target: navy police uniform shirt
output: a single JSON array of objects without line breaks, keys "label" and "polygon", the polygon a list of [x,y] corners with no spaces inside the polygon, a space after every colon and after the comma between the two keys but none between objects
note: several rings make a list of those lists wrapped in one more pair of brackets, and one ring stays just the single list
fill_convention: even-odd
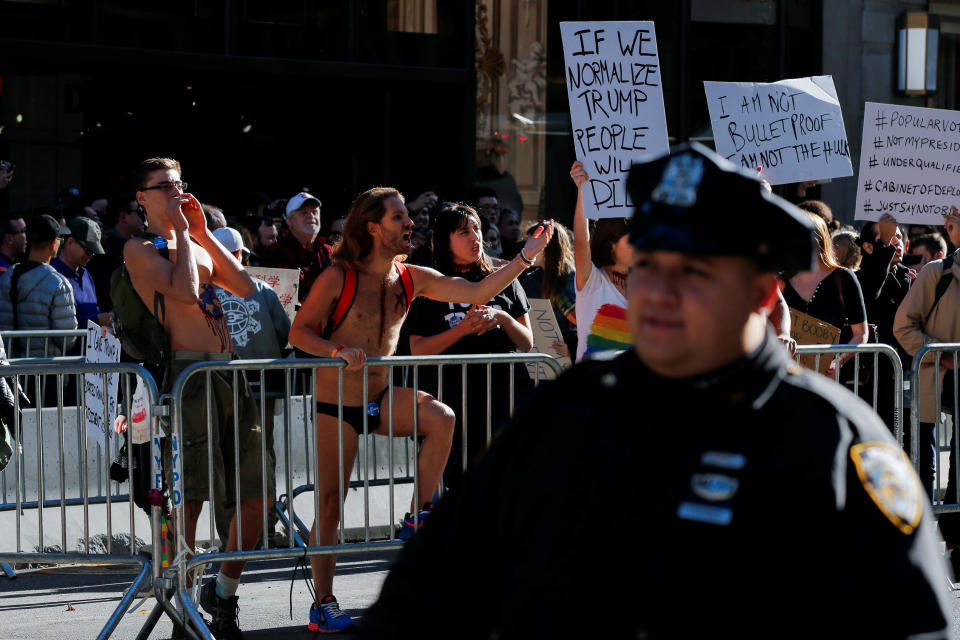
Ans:
[{"label": "navy police uniform shirt", "polygon": [[845,637],[888,638],[928,632],[932,638],[947,637],[947,576],[927,501],[909,462],[870,407],[826,378],[798,368],[771,336],[754,354],[713,375],[691,380],[666,380],[647,369],[631,349],[612,361],[581,363],[548,386],[503,430],[460,491],[445,498],[401,553],[376,604],[365,614],[361,630],[369,637],[422,637],[436,631],[457,638],[567,637],[586,632],[603,637]]}]

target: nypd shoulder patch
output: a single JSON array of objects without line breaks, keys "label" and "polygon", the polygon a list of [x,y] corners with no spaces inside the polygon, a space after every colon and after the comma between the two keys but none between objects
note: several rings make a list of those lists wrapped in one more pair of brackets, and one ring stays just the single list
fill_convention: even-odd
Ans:
[{"label": "nypd shoulder patch", "polygon": [[901,449],[891,444],[879,442],[864,442],[851,447],[850,454],[859,478],[868,494],[881,511],[903,534],[910,535],[916,528],[922,518],[924,495],[921,485],[907,456]]}]

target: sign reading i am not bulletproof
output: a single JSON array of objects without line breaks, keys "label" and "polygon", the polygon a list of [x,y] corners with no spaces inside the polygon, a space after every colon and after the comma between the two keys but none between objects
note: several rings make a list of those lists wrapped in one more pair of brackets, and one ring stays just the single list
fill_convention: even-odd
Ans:
[{"label": "sign reading i am not bulletproof", "polygon": [[628,201],[625,185],[627,173],[633,163],[646,161],[667,153],[669,148],[654,23],[647,21],[625,22],[565,22],[560,24],[566,65],[566,79],[576,155],[591,179],[583,188],[584,212],[587,218],[625,217],[631,215],[633,204]]},{"label": "sign reading i am not bulletproof", "polygon": [[960,112],[956,111],[867,102],[865,108],[855,218],[876,221],[884,214],[890,214],[900,222],[914,224],[942,225],[944,216],[960,201]]},{"label": "sign reading i am not bulletproof", "polygon": [[841,109],[831,75],[766,83],[704,82],[706,96],[717,152],[744,169],[755,171],[759,168],[763,177],[772,184],[779,184],[849,176],[853,174]]}]

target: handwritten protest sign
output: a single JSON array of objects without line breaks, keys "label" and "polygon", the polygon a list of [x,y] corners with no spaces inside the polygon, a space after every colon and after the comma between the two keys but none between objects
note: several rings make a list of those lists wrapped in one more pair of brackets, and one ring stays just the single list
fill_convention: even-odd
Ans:
[{"label": "handwritten protest sign", "polygon": [[566,79],[576,155],[591,179],[584,188],[584,211],[587,218],[624,217],[630,216],[633,204],[628,202],[625,186],[626,176],[633,162],[649,160],[669,151],[657,46],[653,21],[627,22],[564,22],[560,24],[566,67]]},{"label": "handwritten protest sign", "polygon": [[[119,374],[107,374],[107,389],[104,389],[104,376],[100,374],[84,374],[85,417],[87,436],[96,440],[105,451],[106,445],[106,428],[112,428],[116,414]],[[120,341],[111,333],[91,321],[88,322],[85,363],[114,363],[119,362],[121,347]]]},{"label": "handwritten protest sign", "polygon": [[[790,307],[791,323],[791,336],[798,345],[832,345],[838,343],[840,331],[837,327]],[[798,357],[799,364],[814,370],[816,366],[816,355],[803,355]],[[818,371],[826,376],[833,357],[830,356],[821,356]]]},{"label": "handwritten protest sign", "polygon": [[[529,317],[534,340],[534,351],[553,356],[560,363],[563,368],[569,368],[572,363],[569,355],[562,355],[554,346],[554,342],[558,341],[563,342],[563,338],[550,301],[542,298],[528,298],[530,304]],[[531,379],[538,380],[554,379],[556,376],[552,370],[540,363],[527,363],[527,369]]]},{"label": "handwritten protest sign", "polygon": [[296,305],[298,301],[298,292],[300,276],[299,270],[261,267],[246,267],[246,270],[252,278],[263,281],[270,286],[277,295],[287,315],[292,322],[296,314]]},{"label": "handwritten protest sign", "polygon": [[772,184],[778,184],[848,176],[853,174],[841,109],[831,75],[792,79],[770,83],[704,82],[708,106],[717,152],[742,168],[752,170],[761,169],[762,176]]},{"label": "handwritten protest sign", "polygon": [[958,206],[960,191],[960,112],[956,111],[866,102],[865,109],[855,219],[877,220],[884,214],[890,214],[902,223],[943,225],[942,216],[949,213],[951,205]]}]

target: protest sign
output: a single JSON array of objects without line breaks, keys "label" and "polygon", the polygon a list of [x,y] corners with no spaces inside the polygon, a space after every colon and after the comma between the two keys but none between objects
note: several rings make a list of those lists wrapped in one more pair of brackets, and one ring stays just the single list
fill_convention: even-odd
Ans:
[{"label": "protest sign", "polygon": [[631,215],[633,203],[628,201],[625,185],[627,173],[634,162],[650,160],[669,151],[657,46],[653,22],[564,22],[560,24],[566,66],[565,72],[576,156],[591,179],[583,188],[584,211],[587,218],[624,217]]},{"label": "protest sign", "polygon": [[[797,345],[830,345],[837,344],[839,340],[840,330],[831,324],[823,322],[814,317],[790,307],[791,323],[791,337],[796,341]],[[802,355],[797,358],[801,365],[814,370],[816,366],[816,355]],[[821,355],[818,371],[826,376],[833,356]]]},{"label": "protest sign", "polygon": [[841,109],[831,75],[791,79],[772,83],[704,82],[704,86],[717,152],[744,169],[755,171],[759,168],[763,177],[772,184],[779,184],[849,176],[853,174]]},{"label": "protest sign", "polygon": [[[106,429],[112,428],[116,414],[119,374],[107,374],[107,388],[104,390],[104,376],[100,374],[84,374],[85,417],[87,437],[96,439],[102,449],[106,449]],[[121,346],[120,342],[110,331],[88,321],[85,363],[114,363],[119,362]]]},{"label": "protest sign", "polygon": [[277,295],[287,315],[292,322],[295,318],[300,276],[300,271],[296,269],[289,269],[258,267],[244,267],[252,278],[266,282]]},{"label": "protest sign", "polygon": [[900,222],[909,224],[943,225],[942,216],[950,213],[951,206],[958,206],[960,191],[960,112],[956,111],[866,102],[865,106],[855,219],[877,220],[884,214],[890,214]]},{"label": "protest sign", "polygon": [[[569,368],[572,363],[569,355],[563,355],[554,346],[554,342],[558,341],[563,342],[563,338],[550,301],[542,298],[528,298],[530,305],[529,316],[534,342],[534,351],[553,356],[560,363],[563,368]],[[547,368],[541,363],[527,363],[527,369],[531,379],[537,380],[554,379],[556,376],[552,369]]]}]

